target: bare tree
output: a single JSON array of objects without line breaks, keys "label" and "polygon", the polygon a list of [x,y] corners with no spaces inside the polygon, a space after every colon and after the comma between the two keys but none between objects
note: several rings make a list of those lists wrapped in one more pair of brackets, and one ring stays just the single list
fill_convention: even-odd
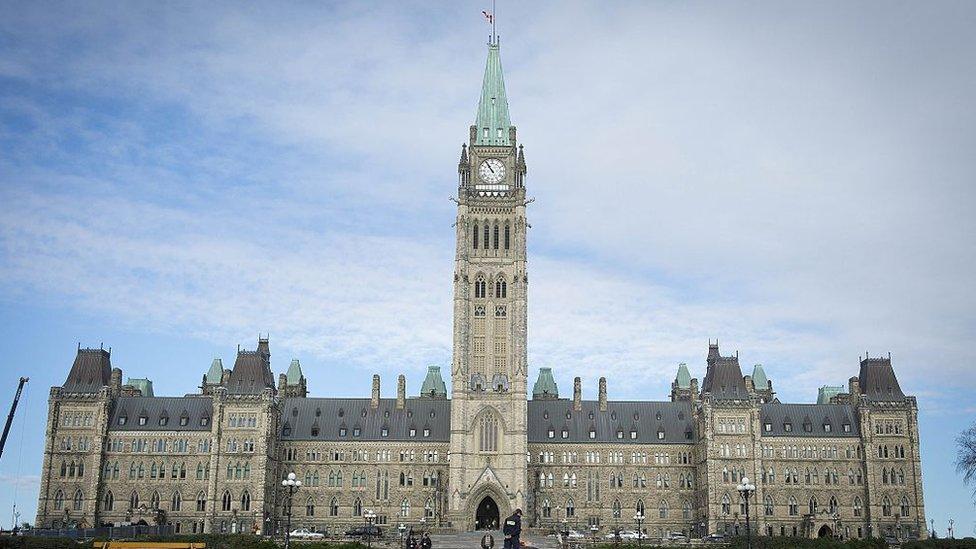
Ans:
[{"label": "bare tree", "polygon": [[[970,428],[962,432],[956,439],[957,444],[956,471],[964,475],[964,483],[968,485],[972,483],[976,485],[976,422]],[[973,496],[976,500],[976,486],[974,486]]]}]

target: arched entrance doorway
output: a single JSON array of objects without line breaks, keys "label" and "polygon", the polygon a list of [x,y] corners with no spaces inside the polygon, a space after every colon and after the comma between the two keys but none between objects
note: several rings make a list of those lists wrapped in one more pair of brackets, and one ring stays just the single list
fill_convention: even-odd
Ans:
[{"label": "arched entrance doorway", "polygon": [[824,524],[819,530],[817,536],[819,538],[831,538],[833,535],[831,528]]},{"label": "arched entrance doorway", "polygon": [[485,496],[478,505],[476,512],[476,529],[497,529],[500,522],[500,518],[499,509],[496,503],[490,496]]}]

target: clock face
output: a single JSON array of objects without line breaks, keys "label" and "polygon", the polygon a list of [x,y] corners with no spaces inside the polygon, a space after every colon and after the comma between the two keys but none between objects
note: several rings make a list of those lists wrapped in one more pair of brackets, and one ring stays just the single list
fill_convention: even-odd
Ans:
[{"label": "clock face", "polygon": [[504,179],[505,175],[505,167],[502,161],[496,158],[489,158],[482,162],[479,168],[478,173],[481,180],[487,184],[494,185],[501,183]]}]

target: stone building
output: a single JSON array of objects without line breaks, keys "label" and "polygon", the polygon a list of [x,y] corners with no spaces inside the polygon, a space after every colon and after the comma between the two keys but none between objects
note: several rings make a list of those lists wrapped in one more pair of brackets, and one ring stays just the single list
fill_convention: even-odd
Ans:
[{"label": "stone building", "polygon": [[399,376],[395,398],[381,398],[379,376],[375,376],[369,398],[310,398],[300,362],[294,359],[275,382],[268,339],[260,338],[254,351],[239,349],[230,370],[215,358],[196,393],[178,397],[155,396],[149,379],[122,380],[122,371],[112,367],[110,350],[80,348],[64,384],[51,388],[37,517],[38,525],[168,523],[181,532],[279,531],[288,504],[280,480],[293,471],[304,484],[291,501],[293,525],[325,530],[362,524],[369,509],[381,525],[407,524],[460,529],[493,526],[518,507],[531,527],[611,530],[635,527],[635,514],[652,537],[679,530],[693,535],[745,529],[744,504],[735,487],[745,475],[756,481],[751,527],[768,535],[861,537],[884,534],[926,536],[915,398],[902,393],[889,358],[865,357],[846,387],[824,387],[816,404],[780,403],[762,366],[743,376],[737,356],[721,356],[717,343],[709,343],[701,385],[684,363],[679,366],[667,401],[610,401],[606,379],[599,378],[598,400],[582,400],[581,379],[575,379],[572,398],[561,397],[550,368],[541,368],[529,395],[527,350],[526,161],[509,113],[497,41],[491,40],[478,110],[458,163],[453,341],[450,393],[437,366],[430,367],[417,396],[408,397],[405,377]]}]

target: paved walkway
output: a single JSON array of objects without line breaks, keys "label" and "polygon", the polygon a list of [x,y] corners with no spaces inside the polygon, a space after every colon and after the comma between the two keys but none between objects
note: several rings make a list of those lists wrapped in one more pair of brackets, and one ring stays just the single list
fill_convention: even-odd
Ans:
[{"label": "paved walkway", "polygon": [[[432,535],[433,549],[479,549],[482,537],[487,532],[481,531],[459,533],[441,534]],[[558,549],[558,543],[552,538],[536,535],[523,533],[522,540],[532,547],[539,549]],[[502,531],[491,531],[495,541],[494,549],[502,549],[504,542]]]}]

